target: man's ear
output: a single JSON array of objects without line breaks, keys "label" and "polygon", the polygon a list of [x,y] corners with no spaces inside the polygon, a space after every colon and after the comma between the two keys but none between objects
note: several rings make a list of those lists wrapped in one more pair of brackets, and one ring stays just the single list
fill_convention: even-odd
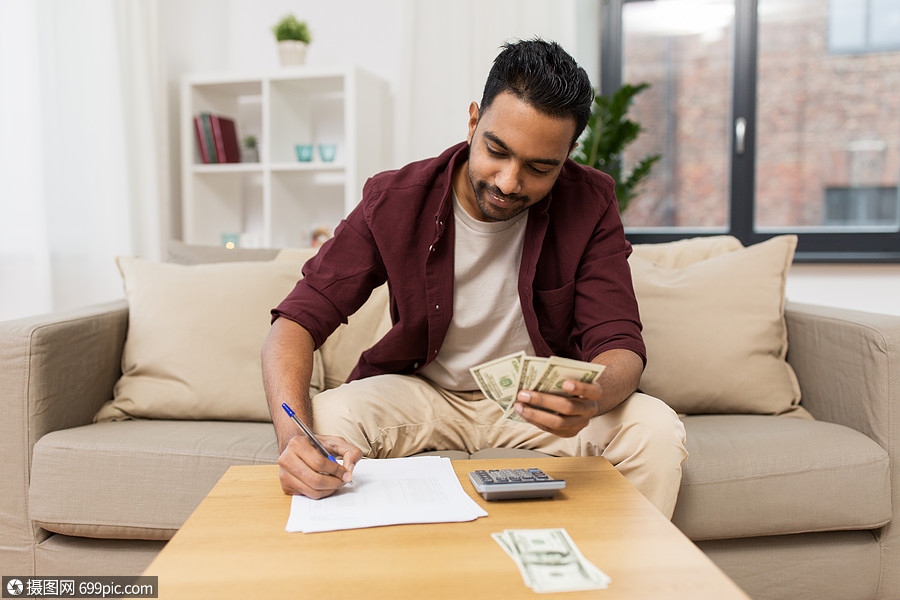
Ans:
[{"label": "man's ear", "polygon": [[578,142],[574,142],[568,153],[569,157],[573,151],[579,146]]},{"label": "man's ear", "polygon": [[479,116],[479,108],[476,102],[471,102],[469,109],[468,132],[467,138],[467,142],[471,145],[475,130],[478,122]]}]

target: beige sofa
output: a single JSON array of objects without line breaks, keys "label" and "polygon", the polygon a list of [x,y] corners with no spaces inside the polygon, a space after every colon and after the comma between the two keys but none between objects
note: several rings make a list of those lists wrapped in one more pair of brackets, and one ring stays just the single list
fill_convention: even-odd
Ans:
[{"label": "beige sofa", "polygon": [[[900,599],[900,342],[900,318],[788,303],[785,312],[788,369],[795,374],[803,398],[790,414],[809,412],[815,419],[759,414],[698,414],[685,416],[689,453],[674,522],[755,599]],[[140,573],[169,539],[230,464],[272,464],[277,458],[272,425],[263,421],[146,419],[92,422],[99,411],[109,410],[117,382],[133,360],[122,360],[129,334],[129,304],[123,301],[85,309],[0,323],[0,393],[3,460],[0,464],[0,571],[5,575],[83,575]],[[319,357],[323,386],[339,382],[357,355],[386,321],[386,303],[365,308],[335,335]],[[633,266],[636,279],[645,272]]]}]

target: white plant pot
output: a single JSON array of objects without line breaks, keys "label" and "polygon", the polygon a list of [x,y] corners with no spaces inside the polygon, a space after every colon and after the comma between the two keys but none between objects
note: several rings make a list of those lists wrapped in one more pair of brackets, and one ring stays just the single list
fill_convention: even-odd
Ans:
[{"label": "white plant pot", "polygon": [[283,66],[295,66],[304,64],[308,43],[292,40],[278,41],[278,48],[281,64]]}]

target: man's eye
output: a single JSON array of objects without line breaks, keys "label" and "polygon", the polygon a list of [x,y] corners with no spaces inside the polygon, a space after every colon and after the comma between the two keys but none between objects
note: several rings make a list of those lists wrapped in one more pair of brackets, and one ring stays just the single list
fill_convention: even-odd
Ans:
[{"label": "man's eye", "polygon": [[550,170],[543,170],[533,166],[530,166],[531,170],[535,173],[539,175],[545,175],[549,174]]},{"label": "man's eye", "polygon": [[486,146],[487,151],[490,155],[500,157],[505,155],[504,153],[489,146]]}]

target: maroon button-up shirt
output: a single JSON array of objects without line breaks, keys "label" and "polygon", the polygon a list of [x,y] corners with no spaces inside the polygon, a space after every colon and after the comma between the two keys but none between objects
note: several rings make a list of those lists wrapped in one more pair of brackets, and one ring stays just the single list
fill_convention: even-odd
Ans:
[{"label": "maroon button-up shirt", "polygon": [[[363,353],[349,380],[387,373],[415,373],[438,355],[453,314],[454,257],[454,219],[452,209],[452,172],[468,155],[468,144],[460,143],[435,158],[413,163],[399,170],[378,174],[365,184],[361,203],[336,229],[335,234],[303,268],[303,277],[284,301],[272,311],[273,319],[284,316],[307,328],[317,347],[366,301],[373,289],[388,280],[393,326],[381,340]],[[537,355],[559,355],[587,361],[609,349],[630,349],[646,360],[637,305],[627,261],[632,246],[626,241],[616,204],[612,178],[567,159],[549,196],[529,208],[522,259],[518,276],[518,290],[527,331]]]}]

